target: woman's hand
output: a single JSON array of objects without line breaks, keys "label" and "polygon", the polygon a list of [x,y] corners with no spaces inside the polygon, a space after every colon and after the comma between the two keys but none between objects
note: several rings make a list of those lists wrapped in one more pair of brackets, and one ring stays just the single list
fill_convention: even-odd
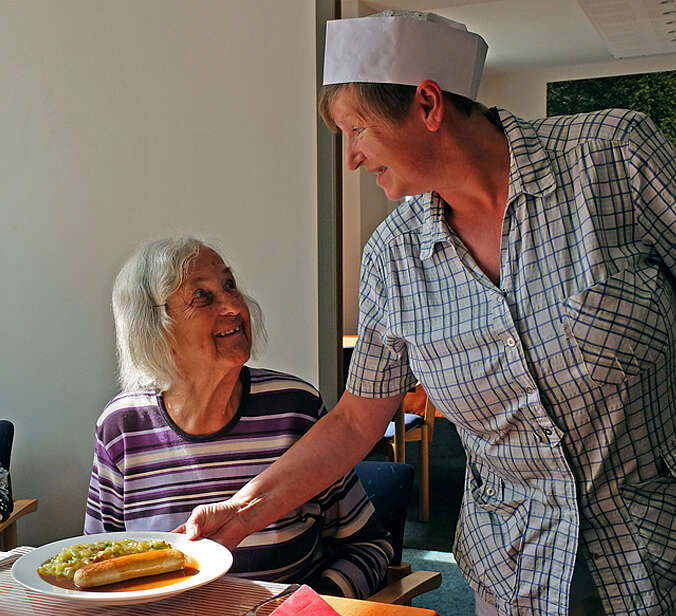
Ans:
[{"label": "woman's hand", "polygon": [[202,537],[214,540],[232,550],[247,536],[252,532],[245,523],[244,518],[247,507],[231,498],[230,500],[212,504],[198,506],[194,509],[186,522],[177,528],[173,532],[185,533],[188,538],[192,540]]}]

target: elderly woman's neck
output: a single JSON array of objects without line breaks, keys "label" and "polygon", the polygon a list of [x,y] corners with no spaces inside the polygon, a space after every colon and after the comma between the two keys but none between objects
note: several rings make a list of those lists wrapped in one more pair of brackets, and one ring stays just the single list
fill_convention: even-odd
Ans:
[{"label": "elderly woman's neck", "polygon": [[203,435],[215,433],[227,425],[237,413],[242,397],[243,388],[239,370],[212,381],[209,377],[200,379],[200,382],[178,379],[163,395],[165,407],[172,420],[180,429],[189,434],[198,435]]}]

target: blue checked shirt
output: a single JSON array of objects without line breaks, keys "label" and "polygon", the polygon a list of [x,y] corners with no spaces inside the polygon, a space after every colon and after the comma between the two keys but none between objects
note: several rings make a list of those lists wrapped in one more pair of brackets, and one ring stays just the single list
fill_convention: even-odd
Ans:
[{"label": "blue checked shirt", "polygon": [[453,551],[470,584],[502,614],[568,615],[568,595],[577,549],[586,558],[608,615],[670,615],[676,606],[676,209],[674,150],[646,116],[632,111],[613,110],[527,122],[499,110],[511,156],[508,201],[502,229],[499,288],[480,270],[459,238],[445,225],[443,201],[433,192],[408,199],[378,227],[364,250],[360,288],[359,339],[353,355],[347,389],[360,397],[386,397],[403,393],[419,379],[434,404],[456,425],[467,453],[465,493]]}]

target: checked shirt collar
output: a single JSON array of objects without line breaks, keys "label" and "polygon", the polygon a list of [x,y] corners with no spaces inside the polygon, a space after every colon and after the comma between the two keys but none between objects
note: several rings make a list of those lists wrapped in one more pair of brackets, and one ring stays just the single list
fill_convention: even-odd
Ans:
[{"label": "checked shirt collar", "polygon": [[[544,197],[556,190],[555,176],[548,157],[531,125],[522,121],[508,111],[500,109],[498,113],[503,125],[505,135],[508,141],[510,154],[510,166],[508,196],[507,201],[508,205],[521,194],[527,194],[537,197]],[[415,199],[423,205],[423,219],[421,245],[419,257],[422,261],[431,258],[437,243],[450,241],[444,214],[444,202],[436,192],[420,194]]]}]

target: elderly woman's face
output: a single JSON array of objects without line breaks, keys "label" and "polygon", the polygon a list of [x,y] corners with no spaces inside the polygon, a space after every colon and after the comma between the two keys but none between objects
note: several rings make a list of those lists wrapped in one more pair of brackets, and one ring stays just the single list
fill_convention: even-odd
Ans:
[{"label": "elderly woman's face", "polygon": [[167,310],[173,321],[171,346],[179,372],[185,374],[196,368],[223,370],[239,369],[249,359],[251,348],[251,328],[249,311],[230,270],[215,252],[205,247],[190,264],[183,283],[167,300]]}]

